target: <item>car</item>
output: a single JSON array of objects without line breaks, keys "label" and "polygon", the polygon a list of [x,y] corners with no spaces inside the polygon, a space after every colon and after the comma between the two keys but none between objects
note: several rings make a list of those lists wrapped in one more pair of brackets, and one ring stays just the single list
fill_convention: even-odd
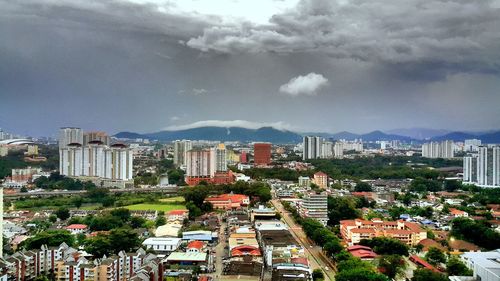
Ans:
[{"label": "car", "polygon": [[327,272],[329,269],[326,265],[324,268]]}]

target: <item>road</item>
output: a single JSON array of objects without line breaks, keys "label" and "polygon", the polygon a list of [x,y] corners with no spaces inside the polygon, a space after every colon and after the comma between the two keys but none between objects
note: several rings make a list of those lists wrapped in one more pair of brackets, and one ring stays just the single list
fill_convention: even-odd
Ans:
[{"label": "road", "polygon": [[[296,224],[292,217],[290,213],[286,211],[280,201],[276,199],[271,200],[271,202],[276,209],[281,214],[284,221],[288,226],[291,233],[294,237],[301,245],[304,248],[312,269],[321,268],[325,276],[325,280],[334,280],[335,272],[334,273],[335,266],[331,260],[323,253],[321,247],[317,246],[312,242],[308,239],[301,227],[301,226]],[[325,270],[326,267],[329,270]]]}]

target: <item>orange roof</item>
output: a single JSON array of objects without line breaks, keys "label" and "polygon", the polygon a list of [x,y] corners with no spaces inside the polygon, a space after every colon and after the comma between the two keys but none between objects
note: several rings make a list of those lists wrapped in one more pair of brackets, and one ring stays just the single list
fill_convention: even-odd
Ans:
[{"label": "orange roof", "polygon": [[247,245],[243,245],[233,248],[231,251],[231,256],[241,256],[245,255],[260,256],[261,254],[260,250],[258,248],[251,246]]},{"label": "orange roof", "polygon": [[439,272],[438,271],[435,267],[431,265],[427,262],[419,257],[415,255],[414,255],[410,257],[410,260],[416,264],[422,266],[427,269],[437,272]]},{"label": "orange roof", "polygon": [[205,199],[205,200],[209,202],[216,201],[223,201],[240,202],[240,204],[243,200],[248,199],[248,196],[241,194],[221,194],[223,195],[216,196],[212,196]]},{"label": "orange roof", "polygon": [[205,244],[203,242],[195,240],[196,241],[192,241],[188,243],[187,247],[188,249],[190,248],[194,248],[200,250],[204,247]]},{"label": "orange roof", "polygon": [[453,208],[450,208],[449,210],[451,214],[456,215],[461,215],[466,213],[467,212],[463,211]]},{"label": "orange roof", "polygon": [[64,227],[67,229],[86,229],[88,226],[84,224],[71,224],[71,225]]},{"label": "orange roof", "polygon": [[187,213],[189,211],[187,210],[172,210],[168,212],[168,215],[183,215]]},{"label": "orange roof", "polygon": [[321,171],[316,173],[315,172],[314,176],[319,176],[325,177],[329,176],[325,173]]}]

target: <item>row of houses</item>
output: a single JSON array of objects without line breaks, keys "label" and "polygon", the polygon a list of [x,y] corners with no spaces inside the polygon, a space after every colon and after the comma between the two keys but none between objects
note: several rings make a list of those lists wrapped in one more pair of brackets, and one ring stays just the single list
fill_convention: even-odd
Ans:
[{"label": "row of houses", "polygon": [[88,254],[73,248],[63,243],[57,247],[51,247],[43,246],[39,249],[35,250],[25,250],[17,252],[2,261],[1,265],[4,272],[9,276],[8,280],[19,281],[31,280],[40,275],[53,276],[54,279],[60,281],[86,281],[90,280],[99,281],[119,281],[123,280],[146,281],[162,281],[164,271],[162,261],[156,255],[148,253],[142,248],[132,253],[120,252],[116,255],[94,259]]}]

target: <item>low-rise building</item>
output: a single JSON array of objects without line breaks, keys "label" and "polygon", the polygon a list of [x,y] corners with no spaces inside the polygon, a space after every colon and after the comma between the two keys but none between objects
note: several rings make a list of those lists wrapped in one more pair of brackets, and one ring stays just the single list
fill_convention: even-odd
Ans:
[{"label": "low-rise building", "polygon": [[211,203],[214,209],[232,210],[236,209],[240,209],[249,205],[250,201],[249,197],[245,195],[239,194],[224,194],[216,196],[211,196],[205,199],[205,202],[207,202]]},{"label": "low-rise building", "polygon": [[148,249],[152,249],[160,253],[172,252],[176,250],[180,246],[181,242],[181,238],[161,237],[150,237],[152,238],[148,238],[141,244],[143,245]]},{"label": "low-rise building", "polygon": [[346,220],[340,221],[340,231],[343,238],[348,245],[354,245],[359,243],[363,239],[370,239],[383,236],[396,239],[410,246],[415,246],[422,240],[427,238],[427,232],[418,225],[418,224],[401,220],[395,221],[383,221],[378,219],[366,220],[357,219],[355,220]]},{"label": "low-rise building", "polygon": [[79,234],[84,233],[88,230],[88,226],[84,224],[72,224],[67,226],[64,228],[72,233],[70,234]]},{"label": "low-rise building", "polygon": [[487,281],[493,281],[500,280],[500,249],[488,252],[472,252],[464,253],[461,257],[462,260],[469,269],[473,270],[473,276],[476,280]]},{"label": "low-rise building", "polygon": [[300,204],[299,211],[300,216],[304,218],[312,218],[317,220],[326,226],[328,219],[328,208],[327,193],[323,192],[319,194],[312,192],[304,194],[302,203]]}]

